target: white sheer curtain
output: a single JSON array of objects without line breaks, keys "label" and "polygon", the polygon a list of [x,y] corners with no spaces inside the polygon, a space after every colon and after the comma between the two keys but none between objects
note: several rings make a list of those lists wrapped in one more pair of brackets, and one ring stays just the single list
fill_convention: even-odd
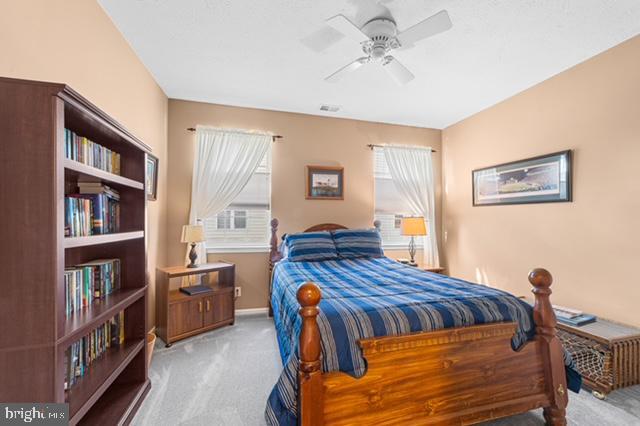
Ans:
[{"label": "white sheer curtain", "polygon": [[[197,146],[194,157],[189,223],[193,225],[198,224],[201,220],[215,216],[226,208],[242,190],[248,182],[270,147],[272,136],[269,134],[235,130],[218,129],[204,126],[196,126],[196,133]],[[198,263],[206,262],[206,252],[204,243],[199,243],[196,248],[198,256]],[[184,260],[188,262],[189,246]]]},{"label": "white sheer curtain", "polygon": [[423,216],[427,221],[427,235],[424,240],[423,256],[425,265],[437,267],[439,263],[435,217],[435,199],[431,148],[385,145],[383,149],[388,168],[395,186],[411,208],[415,215]]}]

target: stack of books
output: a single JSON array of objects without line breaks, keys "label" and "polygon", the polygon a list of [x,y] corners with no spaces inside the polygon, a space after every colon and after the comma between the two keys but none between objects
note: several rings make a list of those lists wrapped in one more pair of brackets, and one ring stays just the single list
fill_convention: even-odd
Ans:
[{"label": "stack of books", "polygon": [[106,259],[102,260],[98,260],[78,265],[74,268],[66,268],[64,276],[64,286],[66,306],[65,312],[68,318],[75,312],[90,307],[93,299],[102,298],[112,293],[120,288],[120,280],[121,272],[119,259]]},{"label": "stack of books", "polygon": [[65,377],[65,390],[67,390],[77,383],[80,378],[87,374],[92,363],[101,357],[109,348],[119,346],[124,343],[124,310],[70,346],[65,353],[66,376]]},{"label": "stack of books", "polygon": [[115,174],[120,175],[120,154],[113,151],[84,137],[79,136],[69,129],[65,129],[65,154],[66,158],[71,159],[96,168]]},{"label": "stack of books", "polygon": [[120,211],[120,195],[117,191],[109,187],[98,182],[78,182],[80,194],[68,194],[65,198],[65,236],[69,236],[73,237],[112,233],[119,231]]},{"label": "stack of books", "polygon": [[558,321],[565,324],[578,327],[591,323],[595,322],[597,318],[594,315],[586,314],[581,311],[556,305],[552,305]]}]

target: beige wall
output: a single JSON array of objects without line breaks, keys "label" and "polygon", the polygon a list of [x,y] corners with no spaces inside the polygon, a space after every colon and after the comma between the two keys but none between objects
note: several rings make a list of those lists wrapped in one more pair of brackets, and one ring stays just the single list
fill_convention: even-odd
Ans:
[{"label": "beige wall", "polygon": [[[640,118],[640,36],[635,38],[552,78],[512,98],[444,130],[443,134],[444,200],[445,205],[444,224],[447,233],[446,254],[450,271],[457,276],[490,284],[520,295],[530,294],[526,274],[532,267],[541,266],[550,270],[555,278],[552,301],[640,327],[638,308],[640,293],[637,267],[640,256]],[[557,151],[574,149],[574,202],[508,206],[472,207],[471,169]]]},{"label": "beige wall", "polygon": [[[185,245],[178,243],[181,226],[187,221],[193,156],[194,136],[184,129],[197,124],[269,130],[286,136],[274,145],[273,216],[281,219],[281,232],[297,231],[318,222],[333,221],[352,227],[370,226],[373,215],[372,153],[364,146],[369,143],[400,143],[430,145],[439,151],[433,158],[438,182],[442,155],[445,213],[442,222],[448,236],[442,255],[453,275],[498,286],[517,294],[528,294],[527,271],[534,266],[548,267],[555,277],[553,302],[583,309],[616,320],[640,325],[634,306],[640,295],[634,267],[640,253],[640,229],[636,226],[640,200],[637,172],[640,161],[640,101],[640,40],[639,36],[506,101],[446,129],[443,133],[433,130],[181,101],[169,101],[95,0],[32,0],[3,3],[0,25],[0,76],[66,82],[113,116],[153,148],[154,154],[160,158],[159,201],[149,203],[149,272],[159,265],[182,263]],[[574,149],[574,203],[471,208],[471,169],[569,148]],[[267,306],[267,253],[210,255],[212,259],[225,259],[238,264],[238,284],[244,288],[238,303],[239,308]],[[304,199],[304,166],[310,164],[345,166],[346,201],[309,201]],[[155,273],[151,273],[150,324],[154,319],[153,284]],[[440,218],[440,190],[438,186],[437,201]]]},{"label": "beige wall", "polygon": [[[221,127],[266,130],[283,135],[284,139],[273,144],[272,215],[280,220],[280,232],[297,232],[317,223],[334,222],[350,227],[366,227],[372,225],[374,192],[373,179],[373,155],[366,144],[397,143],[430,146],[439,151],[434,155],[435,179],[440,182],[440,149],[441,132],[436,130],[262,110],[232,107],[177,100],[169,100],[169,156],[171,160],[168,179],[168,263],[179,264],[184,260],[185,246],[179,242],[181,228],[188,220],[195,136],[184,129],[199,124]],[[208,259],[225,259],[237,263],[237,285],[243,286],[242,297],[237,300],[237,308],[267,307],[268,295],[267,253],[246,254],[211,254]],[[345,201],[321,201],[305,200],[305,165],[339,165],[345,167]],[[436,196],[439,218],[440,212],[440,188],[438,184]]]},{"label": "beige wall", "polygon": [[[154,272],[156,265],[164,265],[166,256],[164,243],[166,227],[167,125],[167,98],[97,2],[92,0],[31,0],[9,1],[2,0],[0,18],[0,76],[66,83],[118,120],[153,149],[153,153],[159,158],[159,188],[158,201],[149,203],[148,216],[148,270]],[[153,296],[150,301],[150,327],[154,322]],[[151,287],[152,296],[155,273],[150,273]]]}]

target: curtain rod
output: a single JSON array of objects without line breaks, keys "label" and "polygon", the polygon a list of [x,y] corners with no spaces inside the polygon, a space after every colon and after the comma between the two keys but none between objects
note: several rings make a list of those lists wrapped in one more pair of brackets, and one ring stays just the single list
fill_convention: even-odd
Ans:
[{"label": "curtain rod", "polygon": [[[377,147],[381,148],[385,146],[384,145],[374,144],[368,144],[367,147],[368,147],[372,150]],[[437,151],[432,149],[431,152],[436,153],[437,153]]]},{"label": "curtain rod", "polygon": [[[279,135],[273,135],[272,138],[272,142],[274,142],[278,139],[283,139],[283,136]],[[190,127],[186,129],[187,131],[194,132],[196,131],[196,128],[192,127]]]}]

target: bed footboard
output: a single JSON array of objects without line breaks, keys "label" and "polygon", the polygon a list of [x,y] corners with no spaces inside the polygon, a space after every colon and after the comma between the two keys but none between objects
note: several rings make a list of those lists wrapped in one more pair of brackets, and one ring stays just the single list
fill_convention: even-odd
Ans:
[{"label": "bed footboard", "polygon": [[297,293],[303,323],[300,339],[299,403],[298,411],[299,423],[304,426],[360,424],[472,424],[544,407],[545,420],[551,425],[565,425],[565,409],[567,402],[565,371],[561,345],[555,334],[556,319],[549,300],[551,276],[546,270],[536,269],[529,274],[535,296],[534,318],[537,329],[537,337],[515,353],[511,348],[511,340],[516,328],[516,323],[497,323],[405,335],[366,339],[359,342],[368,366],[366,374],[358,380],[341,372],[322,373],[320,333],[316,320],[321,293],[313,283],[305,283]]}]

